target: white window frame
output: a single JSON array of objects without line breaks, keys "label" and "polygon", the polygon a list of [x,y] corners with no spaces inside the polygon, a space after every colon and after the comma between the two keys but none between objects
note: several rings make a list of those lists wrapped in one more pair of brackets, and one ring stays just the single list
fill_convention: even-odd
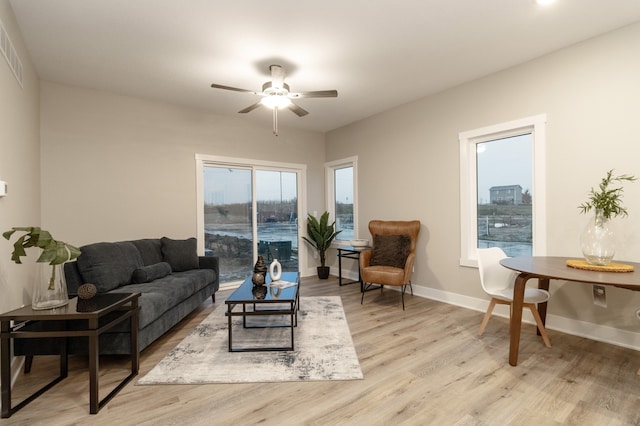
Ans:
[{"label": "white window frame", "polygon": [[533,255],[545,255],[547,250],[546,235],[546,166],[545,161],[546,129],[546,114],[538,115],[459,133],[460,159],[460,266],[477,267],[477,171],[476,162],[477,144],[503,138],[531,133],[533,138],[532,149],[532,188],[532,236],[533,242],[532,247]]},{"label": "white window frame", "polygon": [[[354,156],[325,163],[326,208],[332,221],[335,217],[335,170],[353,166],[353,213],[354,239],[359,239],[358,202],[358,157]],[[333,245],[338,246],[347,246],[351,245],[350,240],[344,240],[340,239],[340,234],[334,241]]]}]

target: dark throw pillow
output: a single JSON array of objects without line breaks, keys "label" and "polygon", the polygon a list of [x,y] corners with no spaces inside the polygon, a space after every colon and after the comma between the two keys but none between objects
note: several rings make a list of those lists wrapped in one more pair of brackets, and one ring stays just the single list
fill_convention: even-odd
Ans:
[{"label": "dark throw pillow", "polygon": [[131,241],[138,249],[142,258],[144,266],[153,265],[162,262],[163,258],[161,248],[161,243],[160,239],[140,239]]},{"label": "dark throw pillow", "polygon": [[141,267],[135,270],[132,275],[132,282],[137,284],[150,282],[156,279],[162,278],[170,274],[172,271],[170,264],[166,262],[160,262],[155,264]]},{"label": "dark throw pillow", "polygon": [[409,235],[375,235],[373,241],[373,246],[372,255],[370,261],[370,266],[390,266],[400,268],[404,268],[409,253],[411,241]]},{"label": "dark throw pillow", "polygon": [[197,242],[196,238],[191,238],[184,240],[174,240],[166,237],[162,237],[161,240],[163,259],[170,264],[172,271],[178,272],[190,270],[199,268],[199,262],[197,252]]},{"label": "dark throw pillow", "polygon": [[95,285],[100,293],[107,292],[116,288],[122,285],[130,284],[133,271],[138,268],[143,266],[143,262],[140,254],[137,248],[131,242],[100,242],[81,247],[82,254],[78,257],[77,262],[78,269],[82,277],[84,283],[91,283]]}]

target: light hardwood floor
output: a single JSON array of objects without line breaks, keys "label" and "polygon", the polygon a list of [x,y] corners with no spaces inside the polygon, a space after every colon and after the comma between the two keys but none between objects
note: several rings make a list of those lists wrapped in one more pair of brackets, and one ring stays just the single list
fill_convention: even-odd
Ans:
[{"label": "light hardwood floor", "polygon": [[[493,317],[482,337],[476,336],[482,313],[408,295],[406,311],[402,311],[399,293],[389,290],[366,293],[364,306],[360,304],[360,293],[356,284],[340,287],[334,277],[324,282],[313,278],[302,279],[302,296],[341,295],[365,380],[295,383],[138,386],[131,382],[97,415],[88,415],[88,378],[85,358],[71,357],[69,377],[1,424],[95,425],[251,425],[339,424],[370,425],[410,424],[459,425],[640,425],[640,378],[636,373],[640,364],[639,352],[549,330],[552,348],[547,349],[535,334],[534,326],[524,324],[518,367],[508,366],[508,325],[505,319]],[[217,306],[222,305],[228,292],[218,292],[215,307],[209,300],[177,326],[141,353],[141,377],[156,364]],[[105,395],[112,385],[126,375],[127,359],[120,357],[101,357],[101,396]],[[27,391],[31,383],[55,372],[57,361],[51,357],[36,357],[32,373],[21,377],[16,393]]]}]

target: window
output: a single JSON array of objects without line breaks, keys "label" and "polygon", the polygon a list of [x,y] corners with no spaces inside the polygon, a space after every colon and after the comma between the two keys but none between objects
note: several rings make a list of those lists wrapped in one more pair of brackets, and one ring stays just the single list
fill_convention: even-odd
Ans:
[{"label": "window", "polygon": [[328,163],[325,164],[326,176],[327,200],[328,205],[327,210],[336,223],[336,231],[340,230],[342,231],[337,238],[338,243],[355,239],[357,231],[357,157],[352,157]]},{"label": "window", "polygon": [[460,264],[464,266],[477,266],[476,248],[499,246],[510,256],[527,255],[544,255],[546,250],[545,203],[545,180],[544,161],[546,116],[540,115],[466,132],[459,133],[460,151],[461,237],[461,251]]},{"label": "window", "polygon": [[268,264],[275,258],[282,264],[282,271],[298,271],[300,266],[298,220],[301,210],[300,195],[305,179],[305,166],[196,155],[198,198],[198,235],[199,251],[205,255],[220,257],[220,284],[240,282],[247,278],[260,254]]}]

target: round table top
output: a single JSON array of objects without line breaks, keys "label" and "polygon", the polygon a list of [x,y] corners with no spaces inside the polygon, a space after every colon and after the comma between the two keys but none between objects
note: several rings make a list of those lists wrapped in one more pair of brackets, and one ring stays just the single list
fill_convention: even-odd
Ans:
[{"label": "round table top", "polygon": [[595,284],[612,285],[633,290],[640,290],[640,264],[631,262],[619,261],[615,262],[622,263],[633,266],[634,270],[629,272],[615,272],[593,271],[574,268],[567,265],[567,260],[575,258],[562,257],[540,256],[522,256],[520,257],[511,257],[503,259],[500,262],[503,266],[513,270],[540,278],[554,279]]}]

